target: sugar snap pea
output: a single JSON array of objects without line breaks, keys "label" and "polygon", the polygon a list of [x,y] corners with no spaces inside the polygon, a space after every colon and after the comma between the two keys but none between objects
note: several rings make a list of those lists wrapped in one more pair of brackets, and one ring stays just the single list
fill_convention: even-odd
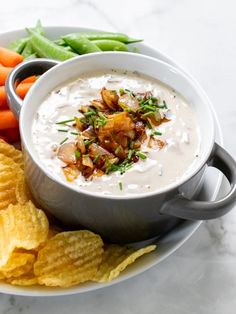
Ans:
[{"label": "sugar snap pea", "polygon": [[125,43],[133,43],[143,41],[139,39],[134,39],[129,37],[125,34],[121,33],[103,32],[97,32],[93,31],[95,32],[88,32],[72,33],[65,36],[62,36],[63,39],[67,37],[71,37],[73,34],[73,37],[84,37],[90,40],[100,40],[104,39],[115,40]]},{"label": "sugar snap pea", "polygon": [[22,52],[21,51],[21,55],[25,58],[23,59],[27,58],[34,53],[34,51],[30,42],[30,40],[28,41],[27,42]]},{"label": "sugar snap pea", "polygon": [[101,39],[103,40],[93,40],[93,44],[94,43],[103,51],[128,51],[128,49],[127,45],[122,42],[117,41],[113,40]]},{"label": "sugar snap pea", "polygon": [[24,57],[24,61],[32,60],[33,59],[37,58],[37,54],[35,53],[34,53],[30,55],[25,58]]},{"label": "sugar snap pea", "polygon": [[65,42],[76,52],[79,54],[85,54],[89,53],[100,52],[101,50],[98,46],[91,41],[84,37],[77,36],[77,34],[71,34],[62,37]]},{"label": "sugar snap pea", "polygon": [[64,46],[62,47],[67,46],[68,46],[62,38],[60,38],[55,40],[54,39],[54,43],[60,46]]},{"label": "sugar snap pea", "polygon": [[[25,37],[25,38],[18,39],[13,42],[9,45],[9,49],[14,51],[18,53],[23,55],[25,58],[30,55],[29,50],[29,44],[30,38],[29,37]],[[45,34],[45,33],[40,20],[38,20],[34,29],[35,31],[44,36]],[[32,54],[34,52],[31,52],[31,53]],[[26,51],[23,50],[27,49],[26,50]],[[25,53],[27,55],[24,55]],[[32,46],[31,49],[32,50]],[[24,54],[23,53],[24,51]]]},{"label": "sugar snap pea", "polygon": [[40,35],[45,36],[45,32],[43,28],[42,24],[40,20],[38,20],[34,29],[34,30],[40,34]]},{"label": "sugar snap pea", "polygon": [[14,51],[20,54],[21,54],[26,44],[29,40],[29,38],[20,38],[22,39],[18,39],[13,42],[9,45],[9,49]]},{"label": "sugar snap pea", "polygon": [[58,60],[63,61],[74,57],[78,55],[70,51],[67,51],[53,42],[48,39],[35,31],[31,29],[27,29],[28,32],[30,36],[30,42],[34,50],[40,57],[44,57]]}]

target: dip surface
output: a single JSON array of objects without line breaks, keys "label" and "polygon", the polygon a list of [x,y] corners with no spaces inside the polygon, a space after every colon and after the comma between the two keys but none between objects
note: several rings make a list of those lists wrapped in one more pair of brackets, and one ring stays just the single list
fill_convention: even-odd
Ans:
[{"label": "dip surface", "polygon": [[156,80],[138,73],[122,72],[112,70],[108,72],[93,72],[82,75],[75,81],[64,85],[51,92],[40,106],[33,122],[32,129],[32,137],[35,149],[41,162],[47,170],[55,177],[62,181],[67,182],[62,169],[64,164],[57,156],[57,151],[60,143],[67,139],[67,142],[74,141],[77,135],[62,131],[68,129],[65,125],[60,125],[56,124],[58,121],[69,120],[73,117],[78,115],[78,109],[82,106],[87,105],[91,100],[100,98],[100,90],[104,87],[111,90],[117,90],[125,88],[137,93],[147,92],[151,91],[154,96],[161,100],[166,102],[168,109],[163,111],[169,121],[161,124],[155,129],[162,134],[154,137],[165,141],[166,145],[161,149],[155,149],[148,147],[147,141],[143,142],[141,149],[148,157],[144,160],[141,159],[123,174],[119,172],[115,172],[95,178],[92,180],[86,179],[81,175],[72,182],[66,184],[75,186],[79,190],[84,190],[106,195],[132,195],[156,191],[173,183],[189,173],[199,157],[200,145],[200,135],[196,115],[192,106],[185,101],[183,97],[169,87]]}]

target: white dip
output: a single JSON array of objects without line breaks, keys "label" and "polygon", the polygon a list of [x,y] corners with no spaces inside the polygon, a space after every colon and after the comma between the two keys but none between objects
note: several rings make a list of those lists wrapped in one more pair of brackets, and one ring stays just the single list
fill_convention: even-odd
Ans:
[{"label": "white dip", "polygon": [[[58,147],[60,143],[68,136],[68,141],[74,140],[76,136],[72,134],[58,131],[58,129],[66,129],[65,125],[57,125],[56,122],[69,119],[74,116],[78,116],[78,108],[82,105],[87,105],[91,100],[100,98],[100,91],[104,86],[108,89],[117,90],[121,88],[126,88],[134,92],[144,92],[151,91],[153,95],[166,102],[168,109],[166,113],[170,121],[163,123],[157,128],[163,135],[155,137],[166,141],[167,145],[161,149],[152,149],[147,147],[147,143],[142,144],[142,152],[146,152],[147,158],[144,160],[140,160],[122,175],[118,172],[116,172],[96,178],[92,180],[87,180],[81,175],[73,182],[69,182],[66,184],[76,186],[76,188],[96,193],[109,195],[131,195],[155,191],[171,184],[188,174],[191,170],[198,157],[200,145],[200,137],[195,113],[191,105],[186,102],[181,96],[169,87],[154,79],[135,73],[119,72],[112,70],[105,73],[99,72],[82,75],[75,81],[58,88],[49,94],[39,108],[33,122],[32,131],[32,136],[35,148],[41,162],[53,175],[61,180],[67,182],[62,169],[63,163],[58,158],[54,148]],[[118,182],[122,182],[122,190],[120,183]]]}]

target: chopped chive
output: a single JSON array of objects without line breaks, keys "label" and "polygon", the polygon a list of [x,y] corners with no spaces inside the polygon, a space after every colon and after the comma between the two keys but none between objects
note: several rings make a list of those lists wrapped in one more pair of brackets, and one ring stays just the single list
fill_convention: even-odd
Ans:
[{"label": "chopped chive", "polygon": [[125,94],[125,90],[122,88],[120,88],[119,92],[121,96],[124,94]]},{"label": "chopped chive", "polygon": [[123,186],[121,181],[118,182],[120,191],[122,191],[123,190]]},{"label": "chopped chive", "polygon": [[152,135],[162,135],[162,132],[158,131],[154,131],[153,130]]},{"label": "chopped chive", "polygon": [[90,140],[86,140],[84,141],[84,145],[87,146],[91,144],[94,140],[92,139]]},{"label": "chopped chive", "polygon": [[57,129],[58,132],[68,132],[68,130],[62,129]]},{"label": "chopped chive", "polygon": [[100,159],[100,155],[96,155],[96,156],[93,161],[93,163],[95,163]]},{"label": "chopped chive", "polygon": [[154,112],[154,117],[156,121],[159,121],[159,117],[158,112]]},{"label": "chopped chive", "polygon": [[153,115],[153,111],[149,112],[151,111],[145,113],[141,116],[145,117],[148,116]]},{"label": "chopped chive", "polygon": [[84,116],[87,116],[85,117],[90,116],[96,114],[95,111],[90,111],[92,110],[89,111],[84,113]]},{"label": "chopped chive", "polygon": [[152,127],[149,121],[146,121],[146,124],[149,129],[152,129]]},{"label": "chopped chive", "polygon": [[167,109],[167,105],[165,100],[163,100],[164,108]]},{"label": "chopped chive", "polygon": [[133,152],[134,151],[130,149],[128,153],[127,159],[130,160],[132,156]]},{"label": "chopped chive", "polygon": [[81,156],[81,152],[78,150],[75,151],[75,156],[76,158],[80,158]]},{"label": "chopped chive", "polygon": [[136,151],[136,155],[140,158],[143,159],[143,160],[147,158],[147,156],[141,152],[139,150],[137,153]]},{"label": "chopped chive", "polygon": [[71,119],[70,119],[62,121],[56,122],[56,124],[65,124],[69,122],[75,121],[75,118]]},{"label": "chopped chive", "polygon": [[123,110],[129,113],[131,112],[131,109],[129,108],[125,108],[127,109]]},{"label": "chopped chive", "polygon": [[144,104],[146,105],[143,105],[143,109],[145,110],[149,110],[154,112],[155,110],[156,109],[152,106],[148,105]]},{"label": "chopped chive", "polygon": [[80,119],[80,122],[83,124],[87,125],[87,121],[83,119]]},{"label": "chopped chive", "polygon": [[121,150],[120,146],[119,146],[115,149],[115,153],[116,155],[119,154],[119,153]]},{"label": "chopped chive", "polygon": [[80,133],[76,132],[70,132],[70,134],[74,135],[78,135]]},{"label": "chopped chive", "polygon": [[68,139],[68,137],[65,138],[65,139],[60,142],[60,145],[64,144]]},{"label": "chopped chive", "polygon": [[130,141],[129,146],[132,150],[134,147],[134,141]]}]

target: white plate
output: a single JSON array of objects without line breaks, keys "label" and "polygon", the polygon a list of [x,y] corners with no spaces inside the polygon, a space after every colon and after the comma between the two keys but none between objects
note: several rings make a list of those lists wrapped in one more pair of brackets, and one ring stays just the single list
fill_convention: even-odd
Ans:
[{"label": "white plate", "polygon": [[[197,229],[200,226],[201,222],[186,221],[177,227],[157,241],[158,249],[154,252],[148,255],[142,257],[129,267],[115,280],[108,284],[101,284],[90,282],[66,289],[58,288],[50,288],[37,286],[29,287],[22,287],[12,286],[4,283],[0,283],[0,292],[9,294],[29,296],[47,296],[66,295],[80,293],[106,287],[133,277],[156,265],[166,258],[181,246]],[[207,200],[213,200],[217,197],[222,181],[222,175],[218,172],[210,172],[205,176],[202,189],[200,193],[199,198]],[[77,27],[56,27],[45,27],[46,34],[49,38],[54,39],[64,34],[77,31],[90,31],[91,29]],[[135,44],[134,46],[138,47],[140,53],[154,57],[169,63],[184,70],[167,56],[161,52],[153,49],[144,44]],[[10,42],[14,41],[15,39],[24,37],[26,34],[24,30],[17,30],[0,34],[0,46],[8,46]],[[212,105],[209,100],[209,105],[212,109],[215,120],[216,128],[216,141],[222,145],[222,136],[220,126],[216,114]]]}]

